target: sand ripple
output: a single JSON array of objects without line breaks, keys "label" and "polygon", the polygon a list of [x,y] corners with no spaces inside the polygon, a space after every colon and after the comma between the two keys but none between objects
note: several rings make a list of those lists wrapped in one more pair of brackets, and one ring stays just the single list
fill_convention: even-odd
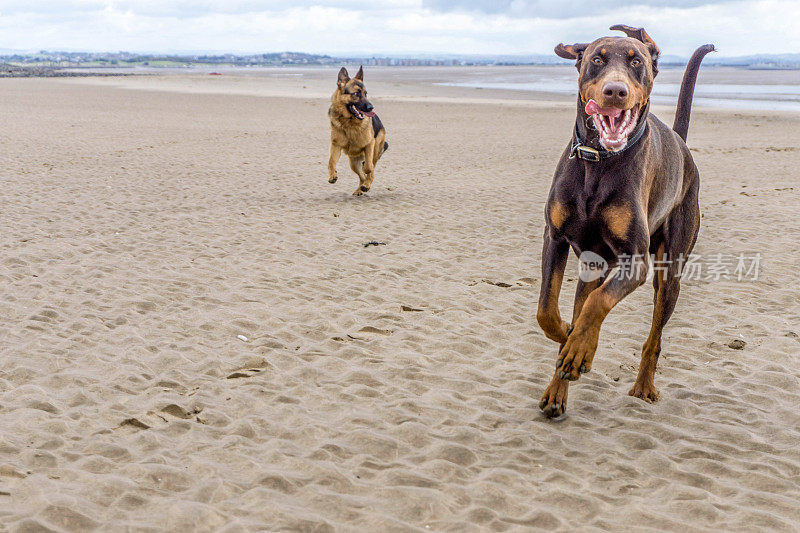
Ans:
[{"label": "sand ripple", "polygon": [[[620,529],[633,523],[668,530],[796,530],[800,521],[800,372],[794,363],[800,350],[800,303],[794,258],[799,189],[776,191],[792,185],[796,162],[788,151],[736,154],[743,124],[723,115],[696,114],[691,138],[703,176],[703,223],[698,252],[763,251],[764,271],[760,282],[687,283],[667,333],[657,382],[663,399],[653,406],[627,396],[649,324],[651,294],[645,287],[618,307],[606,324],[593,371],[572,388],[567,418],[546,421],[536,406],[554,366],[556,350],[535,324],[542,209],[555,159],[569,133],[570,110],[378,101],[393,146],[379,165],[374,190],[362,199],[349,198],[354,179],[343,171],[338,185],[325,183],[325,101],[131,91],[46,80],[6,80],[0,109],[9,124],[2,134],[5,161],[0,198],[4,207],[0,283],[0,527],[8,531],[168,530],[434,531]],[[798,126],[798,119],[762,118],[764,140]],[[562,124],[556,140],[541,124]],[[734,337],[747,341],[742,351],[727,346]],[[734,154],[713,154],[722,145]],[[571,282],[562,301],[571,301]]]}]

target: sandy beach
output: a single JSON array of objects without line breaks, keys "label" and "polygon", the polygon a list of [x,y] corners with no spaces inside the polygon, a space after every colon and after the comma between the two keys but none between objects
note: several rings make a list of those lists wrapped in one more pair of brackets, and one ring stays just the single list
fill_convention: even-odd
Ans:
[{"label": "sandy beach", "polygon": [[[695,108],[688,141],[700,170],[702,223],[695,252],[705,257],[761,253],[759,279],[685,280],[675,314],[667,327],[656,383],[662,399],[653,405],[628,396],[650,324],[653,291],[648,283],[622,302],[605,322],[593,371],[571,387],[567,415],[553,422],[538,410],[539,397],[552,376],[557,350],[536,324],[544,204],[556,162],[569,139],[574,119],[573,97],[433,85],[434,80],[463,77],[463,69],[396,69],[366,70],[366,82],[390,143],[368,196],[351,198],[357,179],[342,160],[336,185],[327,184],[328,104],[336,70],[164,74],[121,78],[3,79],[0,85],[2,160],[0,260],[0,531],[503,531],[552,530],[795,531],[800,527],[800,294],[798,283],[800,113]],[[572,257],[561,301],[566,316],[578,271]],[[673,109],[656,106],[653,112],[671,124]]]}]

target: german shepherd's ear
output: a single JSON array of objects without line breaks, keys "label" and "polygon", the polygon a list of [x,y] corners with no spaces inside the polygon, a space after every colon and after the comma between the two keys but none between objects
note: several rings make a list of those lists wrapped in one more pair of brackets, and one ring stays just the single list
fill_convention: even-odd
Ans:
[{"label": "german shepherd's ear", "polygon": [[337,83],[339,86],[343,86],[350,80],[349,75],[345,67],[342,67],[339,72],[338,74],[338,78]]},{"label": "german shepherd's ear", "polygon": [[583,53],[590,43],[576,43],[572,45],[565,45],[561,43],[555,47],[554,51],[560,58],[576,60],[576,68],[580,69],[580,65]]},{"label": "german shepherd's ear", "polygon": [[358,80],[363,81],[363,66],[360,66],[359,70],[355,76],[353,78]]}]

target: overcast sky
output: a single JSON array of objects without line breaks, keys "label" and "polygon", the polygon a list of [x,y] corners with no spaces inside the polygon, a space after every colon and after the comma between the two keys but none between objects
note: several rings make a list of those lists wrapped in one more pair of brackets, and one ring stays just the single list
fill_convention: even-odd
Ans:
[{"label": "overcast sky", "polygon": [[226,51],[243,53],[285,51],[336,54],[402,54],[413,53],[520,54],[551,53],[555,44],[585,41],[609,34],[608,26],[619,23],[644,27],[660,46],[664,54],[688,55],[697,45],[713,42],[724,56],[780,52],[800,52],[800,32],[797,25],[798,0],[623,0],[618,2],[525,0],[299,0],[292,2],[273,0],[0,0],[0,48],[21,50],[152,51]]}]

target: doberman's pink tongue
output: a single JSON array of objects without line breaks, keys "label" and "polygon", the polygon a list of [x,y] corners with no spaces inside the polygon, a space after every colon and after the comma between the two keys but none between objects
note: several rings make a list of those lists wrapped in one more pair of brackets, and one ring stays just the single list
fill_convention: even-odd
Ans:
[{"label": "doberman's pink tongue", "polygon": [[589,115],[602,115],[607,117],[609,127],[612,132],[616,132],[620,116],[622,113],[621,109],[612,107],[604,108],[599,106],[596,101],[592,99],[585,105],[585,112]]},{"label": "doberman's pink tongue", "polygon": [[612,107],[604,108],[600,107],[595,100],[592,99],[586,104],[585,109],[586,114],[591,115],[599,114],[607,116],[612,118],[616,118],[622,113],[621,109]]}]

